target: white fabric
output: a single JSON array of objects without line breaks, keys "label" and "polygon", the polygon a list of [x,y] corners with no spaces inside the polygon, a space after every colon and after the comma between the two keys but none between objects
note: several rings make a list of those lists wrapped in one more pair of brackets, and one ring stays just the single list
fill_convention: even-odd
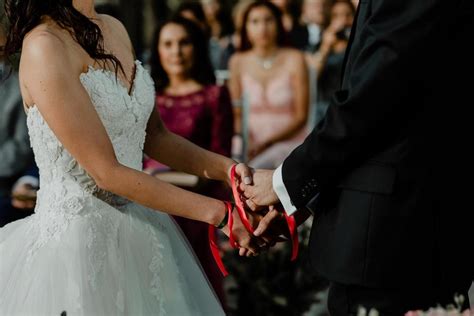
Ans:
[{"label": "white fabric", "polygon": [[297,210],[297,209],[293,204],[286,188],[283,181],[282,170],[282,165],[281,165],[274,171],[273,176],[273,188],[284,208],[287,214],[290,215],[294,214]]},{"label": "white fabric", "polygon": [[24,176],[18,179],[13,186],[12,192],[13,191],[14,191],[19,187],[23,185],[27,184],[33,187],[34,188],[38,188],[39,186],[39,179],[33,176],[26,175],[28,176]]},{"label": "white fabric", "polygon": [[314,45],[318,44],[321,40],[321,29],[319,25],[315,24],[308,24],[307,27],[309,36],[308,37],[308,42],[313,45]]},{"label": "white fabric", "polygon": [[[93,180],[61,144],[43,119],[37,107],[33,106],[28,112],[27,120],[31,142],[39,169],[41,186],[34,215],[7,225],[0,229],[0,315],[59,315],[63,310],[69,315],[224,315],[222,308],[180,230],[168,215],[144,207],[99,189]],[[109,135],[119,161],[128,167],[141,170],[146,125],[154,106],[154,88],[152,80],[140,63],[136,61],[137,69],[132,96],[128,95],[126,89],[112,72],[91,68],[79,78],[88,93]]]}]

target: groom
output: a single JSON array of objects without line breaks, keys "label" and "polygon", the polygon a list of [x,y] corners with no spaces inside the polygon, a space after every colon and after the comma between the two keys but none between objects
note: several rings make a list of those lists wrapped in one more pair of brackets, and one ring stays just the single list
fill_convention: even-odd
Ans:
[{"label": "groom", "polygon": [[[346,55],[341,88],[335,93],[325,118],[300,146],[275,171],[257,170],[253,176],[253,185],[240,185],[251,209],[281,202],[289,215],[312,210],[314,217],[310,244],[311,260],[315,268],[331,281],[328,306],[332,315],[355,315],[359,306],[378,309],[380,315],[402,315],[407,311],[454,303],[454,293],[464,294],[463,307],[468,308],[467,293],[474,276],[474,228],[472,199],[465,183],[473,179],[468,170],[473,161],[467,156],[472,142],[467,112],[474,102],[472,96],[474,68],[474,50],[466,45],[474,33],[474,0],[361,0]],[[262,233],[278,215],[270,211],[256,232]]]}]

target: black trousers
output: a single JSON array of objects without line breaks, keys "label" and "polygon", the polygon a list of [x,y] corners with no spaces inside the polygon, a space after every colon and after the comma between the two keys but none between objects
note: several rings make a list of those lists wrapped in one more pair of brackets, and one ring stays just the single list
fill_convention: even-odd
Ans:
[{"label": "black trousers", "polygon": [[455,294],[463,295],[464,299],[462,310],[469,309],[469,304],[468,291],[470,287],[471,283],[449,289],[441,288],[411,288],[409,283],[404,289],[386,289],[370,288],[354,285],[346,285],[332,282],[329,289],[328,308],[331,316],[338,316],[357,315],[360,307],[366,308],[367,313],[372,309],[376,309],[379,316],[400,316],[411,310],[427,310],[438,305],[445,307],[451,304],[456,306],[454,298]]}]

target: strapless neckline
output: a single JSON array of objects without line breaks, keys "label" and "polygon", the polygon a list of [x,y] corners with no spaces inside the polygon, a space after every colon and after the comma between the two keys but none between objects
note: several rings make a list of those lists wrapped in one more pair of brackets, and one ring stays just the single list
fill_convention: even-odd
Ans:
[{"label": "strapless neckline", "polygon": [[[133,78],[129,89],[122,80],[117,78],[115,72],[108,69],[100,68],[96,68],[91,65],[88,66],[86,72],[82,72],[79,76],[80,80],[84,77],[91,76],[96,73],[101,73],[105,75],[108,79],[116,81],[118,83],[118,87],[131,99],[133,99],[135,95],[136,89],[136,83],[139,73],[143,70],[143,66],[140,60],[135,60],[134,62],[135,66],[134,69]],[[37,104],[33,104],[26,109],[27,116],[31,110],[37,109]]]}]

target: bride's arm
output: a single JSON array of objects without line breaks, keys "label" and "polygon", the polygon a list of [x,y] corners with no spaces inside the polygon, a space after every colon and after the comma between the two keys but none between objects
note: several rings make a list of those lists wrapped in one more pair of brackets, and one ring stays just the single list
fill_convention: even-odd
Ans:
[{"label": "bride's arm", "polygon": [[[150,157],[174,169],[199,176],[203,178],[225,181],[229,182],[229,173],[230,169],[236,162],[231,159],[204,149],[177,135],[167,130],[162,121],[156,108],[148,122],[147,131],[147,136],[145,144],[145,153]],[[242,174],[242,177],[250,176],[250,171],[243,165],[239,165],[238,174]]]},{"label": "bride's arm", "polygon": [[[215,225],[221,222],[225,214],[225,208],[223,202],[187,191],[163,182],[142,172],[129,168],[119,163],[105,129],[86,91],[79,80],[80,68],[76,61],[67,55],[67,47],[57,38],[47,33],[33,35],[25,42],[21,62],[21,82],[24,94],[28,96],[29,104],[35,104],[43,117],[60,142],[88,173],[100,188],[114,193],[151,208],[161,210],[167,213],[181,216]],[[252,246],[251,235],[238,232],[237,238],[241,246],[256,249]]]}]

